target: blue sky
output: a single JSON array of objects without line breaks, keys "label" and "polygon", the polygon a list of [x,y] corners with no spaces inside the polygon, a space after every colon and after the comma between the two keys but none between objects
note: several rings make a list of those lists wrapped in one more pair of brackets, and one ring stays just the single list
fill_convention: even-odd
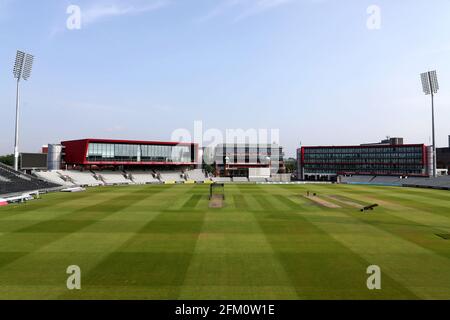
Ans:
[{"label": "blue sky", "polygon": [[[403,136],[409,143],[429,143],[431,134],[429,98],[422,94],[419,73],[437,68],[441,89],[436,99],[438,146],[446,146],[450,128],[450,1],[402,0],[229,0],[90,0],[72,1],[50,0],[33,1],[17,0],[0,0],[0,154],[13,152],[15,84],[12,74],[12,66],[17,48],[36,55],[32,78],[22,84],[21,151],[37,152],[42,144],[86,137],[167,140],[176,128],[193,129],[194,120],[202,120],[204,128],[280,129],[280,140],[289,155],[293,155],[300,142],[305,145],[330,144],[355,144],[377,141],[387,136]],[[82,26],[80,30],[66,29],[67,7],[72,4],[77,5],[82,9]],[[366,27],[369,5],[377,5],[381,10],[381,30],[371,30]]]}]

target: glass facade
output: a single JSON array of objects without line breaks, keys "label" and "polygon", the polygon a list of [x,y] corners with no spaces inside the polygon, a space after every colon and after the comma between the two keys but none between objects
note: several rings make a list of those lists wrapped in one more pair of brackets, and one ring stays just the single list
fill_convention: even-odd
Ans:
[{"label": "glass facade", "polygon": [[264,145],[228,144],[221,145],[216,146],[215,156],[215,160],[216,164],[223,164],[226,156],[229,158],[229,164],[233,164],[237,163],[242,164],[256,164],[260,163],[264,164],[267,163],[268,156],[272,162],[283,162],[284,155],[282,147],[275,145]]},{"label": "glass facade", "polygon": [[216,146],[214,159],[216,170],[216,174],[222,176],[230,176],[237,177],[241,176],[248,177],[249,168],[265,168],[270,167],[272,173],[284,172],[284,156],[283,149],[281,146],[274,144],[220,144]]},{"label": "glass facade", "polygon": [[191,149],[191,146],[185,145],[147,145],[137,144],[115,143],[89,143],[88,147],[88,151],[85,159],[90,162],[141,162],[182,163],[189,163],[194,162]]},{"label": "glass facade", "polygon": [[410,145],[390,146],[370,146],[348,147],[304,147],[302,154],[302,167],[304,175],[311,174],[359,174],[390,175],[424,175],[426,170],[424,160],[425,158],[423,145]]}]

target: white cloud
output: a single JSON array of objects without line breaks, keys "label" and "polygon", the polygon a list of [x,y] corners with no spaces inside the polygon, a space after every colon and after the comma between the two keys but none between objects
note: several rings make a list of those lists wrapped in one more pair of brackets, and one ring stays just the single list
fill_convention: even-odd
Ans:
[{"label": "white cloud", "polygon": [[235,7],[241,4],[242,0],[227,0],[222,2],[208,13],[196,20],[199,22],[203,22],[211,19],[224,13],[231,8]]},{"label": "white cloud", "polygon": [[[97,0],[91,1],[81,2],[77,4],[80,8],[81,14],[81,29],[88,27],[103,20],[125,16],[138,15],[157,10],[170,4],[172,0]],[[62,20],[59,25],[53,27],[49,34],[49,38],[51,39],[58,35],[67,31],[66,21],[62,22]],[[13,1],[11,0],[0,0],[1,5],[1,1]],[[67,18],[70,16],[66,15],[63,17]]]},{"label": "white cloud", "polygon": [[233,10],[241,12],[234,19],[235,22],[276,8],[299,0],[224,0],[204,16],[197,20],[197,21],[201,22],[209,20],[217,16],[224,14],[229,11]]},{"label": "white cloud", "polygon": [[136,15],[159,9],[169,4],[170,0],[156,0],[154,1],[116,1],[111,4],[111,1],[105,2],[101,1],[94,4],[89,7],[85,8],[81,7],[82,11],[82,25],[84,26],[93,24],[104,19],[108,18],[132,15]]},{"label": "white cloud", "polygon": [[273,9],[292,2],[296,0],[257,0],[259,1],[255,1],[255,4],[246,10],[235,19],[237,20],[241,20],[254,15]]}]

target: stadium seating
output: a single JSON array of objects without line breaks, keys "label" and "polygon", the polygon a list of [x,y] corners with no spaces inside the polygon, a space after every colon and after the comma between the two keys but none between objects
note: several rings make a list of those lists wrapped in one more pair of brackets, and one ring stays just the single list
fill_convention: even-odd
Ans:
[{"label": "stadium seating", "polygon": [[416,187],[432,188],[441,189],[450,189],[450,176],[441,176],[436,178],[420,177],[407,177],[403,178],[395,176],[360,176],[357,175],[353,176],[341,176],[341,183],[352,184],[359,184],[380,185],[393,186]]},{"label": "stadium seating", "polygon": [[230,182],[232,181],[231,178],[227,177],[213,177],[212,180],[213,182],[224,183]]},{"label": "stadium seating", "polygon": [[353,176],[342,176],[341,179],[341,183],[356,184],[369,184],[375,177],[376,176],[372,176],[368,175],[368,176],[355,175]]},{"label": "stadium seating", "polygon": [[61,185],[39,179],[39,178],[16,171],[10,167],[0,163],[0,194],[4,195],[28,191],[45,190],[61,187]]},{"label": "stadium seating", "polygon": [[131,184],[134,182],[133,181],[126,178],[124,172],[120,171],[98,171],[94,173],[100,180],[104,182],[105,185],[120,185]]},{"label": "stadium seating", "polygon": [[237,182],[241,183],[245,182],[249,182],[249,179],[246,177],[233,177],[232,180],[233,182]]},{"label": "stadium seating", "polygon": [[267,178],[259,177],[250,177],[249,180],[251,182],[267,182]]},{"label": "stadium seating", "polygon": [[396,176],[376,176],[369,182],[373,183],[378,184],[401,184],[399,183],[403,180],[400,177]]},{"label": "stadium seating", "polygon": [[149,171],[128,171],[130,172],[126,172],[130,175],[131,180],[136,184],[151,184],[160,183],[160,180],[159,180],[155,177],[153,172]]},{"label": "stadium seating", "polygon": [[291,180],[291,175],[289,174],[271,174],[273,175],[269,178],[267,178],[271,180],[269,181],[278,182],[290,182]]},{"label": "stadium seating", "polygon": [[430,178],[416,177],[407,177],[409,178],[405,178],[402,180],[402,184],[405,185],[426,185],[429,180],[430,182]]},{"label": "stadium seating", "polygon": [[434,178],[407,178],[402,180],[402,185],[406,187],[423,187],[427,188],[444,189],[450,190],[450,176],[446,175],[448,176],[442,176]]},{"label": "stadium seating", "polygon": [[66,177],[75,184],[79,186],[97,186],[104,185],[104,182],[95,178],[93,173],[89,171],[85,171],[83,172],[79,171],[65,170],[59,170],[57,171],[61,176]]},{"label": "stadium seating", "polygon": [[160,171],[159,174],[159,178],[161,181],[166,183],[171,182],[180,183],[185,181],[183,174],[181,171]]},{"label": "stadium seating", "polygon": [[341,176],[341,183],[352,184],[362,184],[379,185],[396,186],[400,186],[402,185],[402,181],[401,177],[397,176],[383,176],[363,175],[355,175],[351,176]]},{"label": "stadium seating", "polygon": [[43,180],[44,180],[61,185],[66,186],[74,186],[75,184],[68,179],[64,180],[63,178],[58,172],[54,171],[38,171],[34,172],[34,175]]},{"label": "stadium seating", "polygon": [[395,176],[375,176],[370,180],[369,184],[379,185],[394,186],[400,186],[402,185],[402,181],[401,177]]},{"label": "stadium seating", "polygon": [[199,169],[193,169],[195,170],[186,171],[185,173],[188,180],[192,180],[196,182],[204,182],[207,178],[203,170]]}]

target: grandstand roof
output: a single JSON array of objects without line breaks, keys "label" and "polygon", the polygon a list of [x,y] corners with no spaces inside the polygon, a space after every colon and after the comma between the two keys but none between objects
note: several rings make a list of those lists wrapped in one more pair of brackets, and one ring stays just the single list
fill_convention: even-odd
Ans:
[{"label": "grandstand roof", "polygon": [[307,149],[320,148],[362,148],[360,149],[367,148],[376,148],[397,147],[423,147],[426,145],[422,144],[400,144],[396,145],[382,144],[368,144],[366,145],[330,145],[310,146],[301,146],[303,147],[297,149],[299,150],[303,148]]},{"label": "grandstand roof", "polygon": [[91,143],[89,142],[98,143],[113,143],[134,144],[155,145],[198,145],[195,143],[186,142],[164,141],[159,141],[131,140],[113,139],[91,138],[87,138],[83,139],[71,140],[61,142],[61,144],[73,142],[84,142]]}]

